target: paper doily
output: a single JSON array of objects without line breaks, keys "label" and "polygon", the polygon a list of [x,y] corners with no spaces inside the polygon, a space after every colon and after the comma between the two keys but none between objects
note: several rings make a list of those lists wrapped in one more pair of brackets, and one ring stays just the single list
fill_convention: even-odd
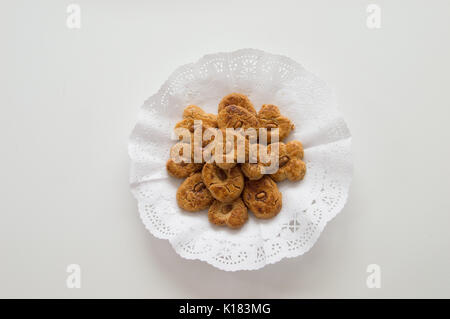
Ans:
[{"label": "paper doily", "polygon": [[[289,58],[252,49],[244,49],[233,52],[207,55],[195,63],[182,66],[173,73],[157,93],[148,99],[142,107],[135,127],[129,140],[129,154],[131,158],[131,189],[138,202],[139,213],[147,229],[156,237],[169,240],[176,252],[184,258],[205,261],[218,268],[229,271],[257,269],[285,258],[298,256],[308,251],[315,243],[325,226],[343,207],[346,201],[351,180],[352,171],[351,154],[351,135],[344,121],[338,113],[334,96],[331,89],[321,80]],[[263,104],[274,104],[279,106],[282,113],[293,121],[297,127],[286,140],[298,139],[303,143],[307,173],[303,181],[293,183],[286,181],[277,184],[283,195],[283,209],[274,219],[260,220],[249,214],[249,220],[239,231],[211,225],[205,212],[187,213],[178,208],[175,198],[177,189],[182,181],[168,176],[165,167],[171,146],[176,142],[170,138],[174,125],[180,120],[184,107],[190,104],[198,105],[208,112],[217,114],[217,106],[222,97],[232,92],[247,94],[257,109]]]}]

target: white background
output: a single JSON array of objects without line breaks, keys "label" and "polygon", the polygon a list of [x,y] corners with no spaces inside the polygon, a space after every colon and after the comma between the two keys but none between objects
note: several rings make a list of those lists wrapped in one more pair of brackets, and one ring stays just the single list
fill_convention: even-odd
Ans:
[{"label": "white background", "polygon": [[[145,297],[196,297],[200,298],[231,297],[311,298],[320,297],[450,297],[450,173],[449,169],[450,69],[450,1],[375,1],[353,0],[285,1],[76,1],[81,7],[81,30],[66,28],[68,1],[50,1],[2,1],[0,13],[1,56],[0,63],[1,99],[0,138],[2,150],[0,158],[0,297]],[[139,218],[135,201],[129,191],[127,141],[143,101],[154,93],[177,66],[198,60],[203,54],[235,50],[241,48],[255,48],[289,56],[326,81],[337,90],[340,108],[353,134],[354,178],[348,203],[342,212],[329,224],[313,249],[299,258],[285,260],[257,271],[226,273],[201,262],[181,259],[166,241],[156,239],[146,231]],[[82,289],[67,289],[66,284],[66,266],[73,263],[82,267]],[[366,285],[366,266],[373,263],[381,266],[381,289],[369,289]],[[369,29],[366,25],[368,3],[377,3],[381,8],[381,29]]]}]

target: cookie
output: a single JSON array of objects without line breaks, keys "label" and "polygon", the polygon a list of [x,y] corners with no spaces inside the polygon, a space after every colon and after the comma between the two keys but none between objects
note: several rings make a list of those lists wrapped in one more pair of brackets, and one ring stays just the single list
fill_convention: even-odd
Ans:
[{"label": "cookie", "polygon": [[255,115],[246,109],[239,106],[232,105],[227,106],[219,112],[217,120],[218,127],[222,129],[225,128],[232,128],[236,129],[241,128],[246,129],[251,128],[255,128],[259,127],[258,125],[258,121]]},{"label": "cookie", "polygon": [[182,115],[184,120],[185,119],[208,119],[212,121],[217,121],[217,117],[215,114],[207,113],[202,109],[199,107],[195,105],[188,105],[184,110]]},{"label": "cookie", "polygon": [[[242,163],[248,161],[249,141],[247,137],[243,135],[242,136],[240,132],[236,132],[230,136],[227,136],[226,129],[221,129],[222,137],[221,141],[218,140],[216,145],[212,152],[214,156],[214,160],[217,166],[225,170],[235,167],[238,163]],[[222,150],[222,154],[216,154],[217,150]]]},{"label": "cookie", "polygon": [[[198,171],[200,171],[203,165],[200,163],[194,163],[194,149],[190,146],[194,144],[192,144],[179,142],[171,148],[171,158],[167,161],[166,166],[167,172],[172,176],[178,178],[185,178],[189,176]],[[191,153],[188,158],[184,159],[183,154],[183,149],[189,149]],[[178,151],[179,159],[175,158],[177,150]]]},{"label": "cookie", "polygon": [[[190,145],[192,152],[192,162],[194,162],[194,154],[195,156],[195,162],[200,163],[205,163],[203,156],[202,156],[204,149],[211,141],[204,138],[205,133],[199,132],[198,131],[194,133],[189,131],[176,131],[181,129],[183,124],[184,123],[180,122],[176,125],[179,126],[175,128],[175,134],[178,134],[178,140],[174,147],[181,144],[186,145]],[[171,158],[173,158],[172,151],[171,152]],[[189,129],[187,126],[183,129]],[[210,129],[217,129],[215,128],[207,128]]]},{"label": "cookie", "polygon": [[281,115],[278,107],[274,105],[270,104],[264,104],[261,108],[257,116],[259,124],[259,128],[264,128],[268,129],[267,134],[267,143],[270,143],[272,139],[272,134],[269,129],[279,128],[279,141],[281,141],[288,136],[290,132],[294,129],[293,123],[286,117]]},{"label": "cookie", "polygon": [[226,106],[231,105],[236,105],[241,107],[253,114],[256,114],[256,111],[253,105],[247,96],[244,95],[239,93],[231,93],[223,98],[219,104],[218,109],[218,113],[220,113]]},{"label": "cookie", "polygon": [[253,145],[254,149],[254,153],[252,155],[256,156],[255,161],[256,159],[256,162],[252,162],[248,161],[244,163],[241,164],[241,170],[246,177],[251,180],[257,180],[263,177],[264,176],[263,167],[268,165],[264,163],[263,163],[260,158],[260,151],[264,152],[268,152],[265,146],[264,145],[256,144],[257,145]]},{"label": "cookie", "polygon": [[208,213],[208,218],[211,223],[218,225],[225,225],[231,228],[240,228],[248,219],[248,213],[247,208],[240,197],[233,201],[229,203],[225,203],[215,200],[213,204],[210,207]]},{"label": "cookie", "polygon": [[303,159],[304,155],[304,151],[302,143],[299,141],[296,140],[286,143],[286,150],[288,154],[292,157],[296,157],[300,159]]},{"label": "cookie", "polygon": [[[276,173],[270,175],[274,181],[279,182],[287,179],[291,181],[298,181],[303,179],[306,173],[306,164],[302,161],[303,157],[303,147],[300,141],[292,141],[285,144],[281,142],[277,144],[279,144],[279,158],[278,165],[279,167]],[[269,148],[275,145],[276,144],[270,144]]]},{"label": "cookie", "polygon": [[179,207],[187,211],[194,212],[206,209],[213,203],[214,199],[204,183],[202,178],[202,174],[200,172],[194,174],[186,179],[180,186],[177,191],[176,197],[177,201]]},{"label": "cookie", "polygon": [[245,182],[245,186],[242,197],[244,202],[257,218],[266,219],[276,216],[280,211],[282,207],[282,194],[280,193],[276,184],[269,176],[265,176],[258,180],[248,180]]},{"label": "cookie", "polygon": [[236,159],[237,157],[236,152],[236,148],[235,150],[233,158],[233,162],[227,161],[227,157],[231,157],[231,152],[233,148],[231,147],[229,143],[224,143],[219,144],[219,148],[222,148],[223,150],[222,160],[220,161],[217,160],[217,157],[220,157],[220,154],[214,154],[215,158],[215,164],[220,168],[224,170],[227,170],[236,167],[237,163]]},{"label": "cookie", "polygon": [[[183,134],[178,137],[181,140],[173,146],[171,150],[171,158],[174,159],[175,154],[173,150],[176,147],[181,148],[181,145],[187,145],[191,150],[191,163],[205,163],[206,161],[204,157],[204,152],[205,148],[212,140],[208,140],[205,138],[205,134],[198,134],[196,137],[194,133],[189,133],[189,137],[183,138]],[[190,139],[190,143],[185,141]],[[215,130],[218,128],[210,128]]]},{"label": "cookie", "polygon": [[166,164],[166,168],[168,173],[172,176],[178,178],[184,178],[188,177],[194,173],[200,171],[202,168],[203,164],[193,163],[186,163],[184,162],[176,163],[171,159],[169,159]]},{"label": "cookie", "polygon": [[207,163],[203,166],[202,173],[203,181],[214,198],[222,202],[231,202],[240,196],[244,187],[244,178],[238,166],[228,170],[224,170],[220,168],[216,165],[212,163]]},{"label": "cookie", "polygon": [[213,114],[209,114],[204,111],[199,107],[194,105],[190,105],[184,109],[183,114],[183,119],[175,125],[175,128],[187,128],[192,134],[194,131],[194,121],[202,121],[202,131],[210,127],[217,128],[217,117]]}]

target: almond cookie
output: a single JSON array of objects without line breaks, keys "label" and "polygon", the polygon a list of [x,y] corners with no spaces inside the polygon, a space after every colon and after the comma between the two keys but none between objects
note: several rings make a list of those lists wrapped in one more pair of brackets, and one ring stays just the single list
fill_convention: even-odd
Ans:
[{"label": "almond cookie", "polygon": [[[285,144],[281,142],[277,144],[279,144],[279,163],[278,161],[279,168],[276,173],[270,175],[274,181],[279,182],[288,179],[291,181],[298,181],[303,179],[305,175],[306,171],[306,164],[302,161],[303,157],[303,147],[300,141],[292,141]],[[274,144],[270,144],[269,149]]]},{"label": "almond cookie", "polygon": [[220,113],[226,106],[231,105],[236,105],[241,107],[247,110],[252,114],[256,114],[256,111],[253,105],[248,98],[248,97],[242,94],[238,93],[231,93],[223,98],[219,104],[218,109],[218,113]]},{"label": "almond cookie", "polygon": [[197,121],[202,121],[202,131],[210,127],[217,128],[217,117],[213,114],[209,114],[204,111],[199,107],[194,105],[190,105],[184,109],[183,114],[183,120],[179,122],[175,125],[175,128],[187,128],[192,134],[194,131],[194,121],[199,120]]},{"label": "almond cookie", "polygon": [[282,194],[280,193],[276,184],[269,176],[265,176],[258,180],[248,180],[245,182],[245,186],[242,197],[244,202],[257,218],[266,219],[276,216],[280,211],[282,207]]},{"label": "almond cookie", "polygon": [[244,186],[244,178],[238,166],[231,169],[224,170],[212,163],[207,163],[203,166],[202,173],[203,180],[214,198],[222,202],[231,202],[240,196]]},{"label": "almond cookie", "polygon": [[250,128],[258,128],[258,121],[255,115],[247,110],[239,106],[232,105],[227,106],[219,112],[217,120],[218,127],[222,129],[225,128],[235,128],[233,129],[241,128],[245,129]]},{"label": "almond cookie", "polygon": [[218,225],[225,225],[231,228],[240,228],[248,219],[248,213],[247,208],[240,197],[233,201],[229,203],[225,203],[215,200],[213,204],[210,207],[208,213],[208,218],[211,223]]},{"label": "almond cookie", "polygon": [[259,128],[264,128],[268,129],[267,136],[267,142],[270,143],[272,138],[271,139],[272,133],[271,135],[270,129],[279,128],[279,141],[280,141],[287,137],[294,128],[293,123],[286,117],[281,115],[278,107],[274,105],[270,104],[264,104],[261,108],[257,116],[259,123]]},{"label": "almond cookie", "polygon": [[200,172],[194,174],[186,179],[180,186],[177,191],[176,197],[177,201],[179,207],[187,211],[194,212],[206,209],[213,203],[214,199],[204,183],[202,178],[202,174]]}]

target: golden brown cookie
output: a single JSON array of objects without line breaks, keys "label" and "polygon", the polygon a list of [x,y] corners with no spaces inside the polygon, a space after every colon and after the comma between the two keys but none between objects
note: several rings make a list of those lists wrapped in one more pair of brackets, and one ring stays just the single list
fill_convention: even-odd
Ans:
[{"label": "golden brown cookie", "polygon": [[[304,178],[306,171],[306,164],[302,161],[303,157],[303,147],[300,141],[292,141],[285,144],[281,142],[279,143],[279,163],[278,161],[279,168],[276,173],[270,175],[274,181],[280,182],[287,178],[291,181],[296,181],[301,180]],[[269,148],[275,145],[277,144],[271,144]]]},{"label": "golden brown cookie", "polygon": [[257,180],[263,177],[263,167],[268,165],[270,163],[263,163],[261,160],[260,155],[260,151],[264,152],[268,152],[265,146],[260,144],[253,145],[254,147],[254,153],[257,153],[251,155],[256,156],[256,162],[257,163],[248,161],[249,162],[243,163],[241,165],[241,170],[246,177],[251,180]]},{"label": "golden brown cookie", "polygon": [[179,162],[181,163],[176,163],[171,159],[169,159],[166,164],[166,168],[169,174],[170,175],[177,178],[185,178],[202,169],[203,164],[191,163]]},{"label": "golden brown cookie", "polygon": [[265,176],[258,180],[248,180],[245,182],[245,186],[242,197],[244,202],[257,218],[266,219],[276,216],[280,211],[282,207],[282,194],[280,193],[276,184],[269,176]]},{"label": "golden brown cookie", "polygon": [[186,179],[180,186],[177,191],[176,197],[177,201],[179,207],[187,211],[194,212],[202,210],[208,208],[212,204],[214,199],[204,183],[202,178],[202,174],[200,172],[194,174]]},{"label": "golden brown cookie", "polygon": [[219,112],[217,120],[218,127],[222,129],[225,128],[232,128],[236,129],[241,128],[245,129],[252,128],[258,128],[258,121],[255,115],[247,110],[239,106],[233,105],[229,105]]},{"label": "golden brown cookie", "polygon": [[239,197],[243,189],[244,185],[244,178],[238,166],[228,170],[224,170],[220,168],[216,165],[212,163],[207,163],[203,166],[202,173],[203,180],[214,198],[222,202],[230,202],[234,200]]},{"label": "golden brown cookie", "polygon": [[257,116],[259,124],[259,128],[264,128],[268,129],[267,136],[267,143],[270,143],[272,134],[271,135],[270,129],[279,128],[279,141],[281,141],[288,136],[290,132],[294,129],[293,123],[286,117],[281,115],[278,107],[274,105],[270,104],[264,104],[261,108]]},{"label": "golden brown cookie", "polygon": [[303,159],[304,155],[304,151],[302,143],[299,141],[296,140],[286,143],[286,150],[288,154],[292,157],[296,157],[300,159]]},{"label": "golden brown cookie", "polygon": [[217,117],[215,114],[207,113],[202,109],[199,107],[195,105],[188,105],[184,110],[182,115],[184,119],[202,119],[204,118],[209,119],[213,121],[217,121]]},{"label": "golden brown cookie", "polygon": [[197,121],[202,121],[202,131],[210,127],[217,128],[217,118],[214,114],[210,114],[205,112],[199,107],[194,105],[189,105],[191,106],[186,107],[183,113],[183,119],[175,125],[175,128],[187,128],[192,134],[194,131],[194,121],[199,120]]},{"label": "golden brown cookie", "polygon": [[208,213],[208,218],[211,223],[218,225],[225,225],[231,228],[240,228],[248,219],[248,213],[247,208],[240,197],[232,202],[228,203],[224,203],[217,200],[210,206]]},{"label": "golden brown cookie", "polygon": [[[171,150],[171,158],[174,159],[174,152],[175,147],[180,148],[182,147],[179,145],[185,145],[191,149],[191,163],[205,163],[205,159],[203,153],[205,148],[211,141],[204,138],[204,134],[199,134],[196,138],[194,133],[189,133],[189,137],[186,138],[187,140],[190,139],[190,142],[186,142],[182,135],[179,136],[180,141],[173,146]],[[211,129],[216,129],[215,127]],[[182,155],[182,153],[179,154]]]},{"label": "golden brown cookie", "polygon": [[[238,132],[227,137],[226,129],[221,129],[222,137],[222,141],[217,140],[217,144],[213,150],[214,159],[217,166],[225,170],[235,167],[238,163],[242,163],[247,161],[248,157],[249,145],[249,141],[247,137]],[[216,153],[217,150],[222,150],[221,154]]]},{"label": "golden brown cookie", "polygon": [[256,114],[256,111],[253,105],[246,95],[245,97],[245,95],[238,93],[231,93],[223,98],[219,104],[218,109],[218,113],[220,113],[226,106],[231,105],[236,105],[241,107],[247,110],[252,114]]},{"label": "golden brown cookie", "polygon": [[[181,136],[179,136],[180,140],[170,149],[170,158],[175,160],[178,151],[179,156],[183,159],[183,149],[190,150],[191,152],[190,156],[191,159],[190,164],[195,162],[200,163],[204,163],[202,157],[198,158],[195,158],[196,152],[198,155],[201,155],[203,151],[203,147],[207,145],[206,141],[202,140],[201,136],[196,139],[194,138],[194,134],[190,133],[188,139],[191,140],[186,142]],[[184,162],[189,162],[188,160]],[[195,159],[198,161],[193,160]]]},{"label": "golden brown cookie", "polygon": [[241,164],[241,170],[246,177],[251,180],[257,180],[263,177],[261,163],[245,163]]},{"label": "golden brown cookie", "polygon": [[[166,164],[166,168],[169,174],[170,175],[177,178],[185,178],[202,169],[203,165],[203,161],[195,164],[194,157],[194,153],[195,147],[202,149],[200,145],[195,146],[193,138],[193,134],[191,134],[191,143],[187,143],[179,142],[171,148],[170,158]],[[189,158],[184,158],[183,153],[184,149],[190,150],[190,154]],[[178,151],[179,157],[176,157]],[[202,160],[202,156],[200,159]]]}]

